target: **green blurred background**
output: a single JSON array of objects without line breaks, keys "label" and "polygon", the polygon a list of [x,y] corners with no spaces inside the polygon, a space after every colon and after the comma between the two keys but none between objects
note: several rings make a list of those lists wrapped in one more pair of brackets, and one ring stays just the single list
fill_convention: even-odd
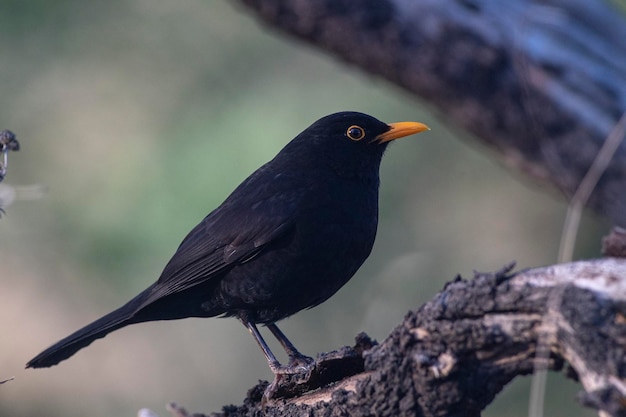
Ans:
[{"label": "green blurred background", "polygon": [[[0,2],[0,128],[16,131],[23,150],[10,155],[9,173],[3,185],[42,184],[48,191],[40,200],[14,202],[0,222],[0,380],[15,375],[15,380],[0,386],[0,416],[132,416],[144,406],[166,415],[164,403],[175,400],[193,411],[217,412],[222,404],[239,403],[256,380],[272,378],[266,363],[249,333],[235,320],[188,320],[137,325],[117,331],[58,366],[45,370],[23,370],[25,362],[51,343],[118,306],[154,281],[184,235],[253,170],[276,154],[286,142],[319,117],[339,110],[359,110],[386,121],[415,120],[428,123],[433,131],[394,143],[383,162],[379,235],[372,256],[354,279],[326,304],[284,321],[282,328],[302,351],[311,355],[351,343],[360,330],[381,341],[409,310],[418,307],[458,273],[469,278],[474,270],[494,270],[514,259],[520,268],[555,263],[566,203],[561,196],[503,168],[489,149],[480,148],[419,101],[387,83],[346,66],[313,49],[283,37],[258,24],[245,11],[225,1],[16,1]],[[557,375],[549,376],[547,416],[592,416],[575,403],[576,385]],[[527,409],[529,378],[511,383],[485,416],[524,416]],[[608,224],[588,215],[582,226],[576,259],[599,256],[599,239]]]}]

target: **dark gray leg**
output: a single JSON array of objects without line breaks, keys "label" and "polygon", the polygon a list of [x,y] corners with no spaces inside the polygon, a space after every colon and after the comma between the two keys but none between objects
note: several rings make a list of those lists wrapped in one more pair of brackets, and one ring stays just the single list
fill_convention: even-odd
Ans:
[{"label": "dark gray leg", "polygon": [[244,316],[239,316],[240,320],[246,327],[252,335],[263,352],[270,368],[274,375],[274,380],[265,390],[263,398],[263,402],[270,400],[278,390],[280,382],[286,374],[293,374],[301,372],[307,368],[300,363],[300,357],[306,358],[298,352],[279,329],[272,325],[275,329],[271,329],[273,334],[276,335],[280,342],[285,348],[290,358],[290,363],[286,367],[280,364],[261,335],[254,323]]},{"label": "dark gray leg", "polygon": [[313,358],[301,354],[278,327],[275,323],[267,324],[268,328],[284,348],[289,357],[289,363],[288,367],[296,370],[309,371],[311,366],[314,362]]},{"label": "dark gray leg", "polygon": [[275,375],[283,372],[280,371],[284,368],[278,361],[261,335],[257,328],[255,324],[247,320],[241,319],[242,323],[244,324],[255,339],[257,343],[263,352],[270,368]]},{"label": "dark gray leg", "polygon": [[274,323],[267,325],[267,326],[283,347],[289,356],[289,364],[286,366],[280,364],[261,335],[255,323],[250,320],[244,315],[240,315],[239,319],[250,332],[263,352],[265,356],[269,366],[275,377],[273,382],[266,388],[264,395],[263,402],[271,399],[278,389],[281,379],[287,374],[304,374],[307,379],[315,362],[312,358],[302,355]]}]

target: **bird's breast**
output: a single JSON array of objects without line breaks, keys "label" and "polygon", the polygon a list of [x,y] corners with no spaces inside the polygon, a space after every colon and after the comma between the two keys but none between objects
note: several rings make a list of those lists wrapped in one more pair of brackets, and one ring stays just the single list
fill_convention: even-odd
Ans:
[{"label": "bird's breast", "polygon": [[253,259],[234,268],[222,281],[223,295],[234,308],[251,311],[257,322],[273,322],[325,301],[349,281],[371,252],[376,233],[378,217],[378,184],[352,183],[348,181],[337,181],[329,184],[316,183],[300,196],[290,229],[283,237],[268,245]]},{"label": "bird's breast", "polygon": [[378,197],[377,188],[360,186],[342,187],[328,187],[325,194],[315,192],[315,199],[302,205],[302,210],[298,215],[287,258],[292,260],[288,276],[283,277],[285,289],[293,294],[295,288],[301,292],[302,302],[307,307],[318,304],[332,295],[350,279],[370,254],[375,239],[378,219]]}]

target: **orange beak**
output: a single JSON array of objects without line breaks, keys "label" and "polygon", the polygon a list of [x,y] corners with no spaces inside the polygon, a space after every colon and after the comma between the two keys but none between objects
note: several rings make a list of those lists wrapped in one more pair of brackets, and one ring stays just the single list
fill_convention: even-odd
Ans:
[{"label": "orange beak", "polygon": [[427,125],[417,122],[399,122],[395,123],[390,123],[389,125],[390,129],[386,132],[379,135],[374,139],[380,143],[384,143],[407,136],[419,133],[430,129]]}]

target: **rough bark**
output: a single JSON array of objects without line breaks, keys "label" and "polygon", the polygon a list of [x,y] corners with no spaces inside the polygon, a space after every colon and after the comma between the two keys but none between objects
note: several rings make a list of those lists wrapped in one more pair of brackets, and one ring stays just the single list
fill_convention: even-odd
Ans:
[{"label": "rough bark", "polygon": [[[289,0],[239,0],[250,10],[272,27],[313,45],[363,70],[384,78],[433,105],[447,120],[471,133],[473,137],[495,148],[506,162],[537,178],[552,184],[569,196],[574,193],[613,126],[626,110],[626,18],[607,2],[582,0],[370,0],[297,1]],[[588,205],[608,217],[617,225],[626,226],[626,143],[622,143],[591,197]]]},{"label": "rough bark", "polygon": [[[470,280],[457,279],[449,284],[427,304],[407,315],[402,323],[379,345],[363,335],[358,335],[356,347],[320,355],[313,375],[300,381],[285,381],[275,399],[263,404],[261,398],[267,383],[262,382],[250,390],[241,406],[226,406],[212,417],[275,416],[478,416],[508,382],[517,376],[529,374],[538,369],[561,371],[581,384],[580,402],[611,416],[626,416],[626,259],[607,258],[532,269],[510,274],[510,266],[496,273],[478,273]],[[175,416],[189,415],[183,409],[173,406]]]}]

